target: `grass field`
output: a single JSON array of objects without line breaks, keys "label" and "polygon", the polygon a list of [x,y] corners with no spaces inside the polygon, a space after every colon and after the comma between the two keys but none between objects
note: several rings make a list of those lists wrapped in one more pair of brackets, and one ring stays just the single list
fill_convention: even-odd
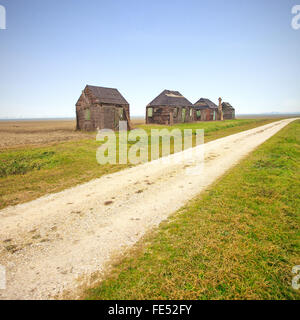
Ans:
[{"label": "grass field", "polygon": [[300,265],[300,235],[299,231],[300,215],[300,120],[289,125],[261,146],[207,190],[175,214],[167,221],[161,224],[157,230],[152,232],[127,253],[127,256],[116,262],[112,270],[98,287],[88,291],[86,299],[300,299],[300,293],[291,287],[293,265]]},{"label": "grass field", "polygon": [[[127,167],[127,165],[99,165],[96,160],[96,151],[100,144],[95,139],[95,132],[90,134],[74,132],[74,123],[70,121],[63,122],[49,121],[45,122],[24,123],[20,122],[0,124],[0,140],[5,141],[7,134],[12,135],[11,141],[17,141],[17,145],[9,144],[9,148],[3,147],[0,151],[0,209],[9,206],[35,199],[48,193],[57,192],[69,187],[100,177],[105,174],[112,173]],[[205,129],[205,142],[209,141],[272,122],[276,119],[246,119],[242,120],[232,120],[220,122],[206,122],[187,124],[182,124],[171,127],[136,125],[136,127],[145,129],[149,133],[151,128],[178,128],[182,130],[188,128],[192,129],[201,128]],[[58,142],[56,138],[53,134],[58,135]],[[61,141],[64,137],[66,141]]]}]

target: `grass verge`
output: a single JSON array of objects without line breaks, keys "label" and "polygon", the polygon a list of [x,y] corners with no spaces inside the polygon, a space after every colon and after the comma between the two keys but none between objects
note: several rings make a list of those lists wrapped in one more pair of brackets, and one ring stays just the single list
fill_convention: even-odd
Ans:
[{"label": "grass verge", "polygon": [[[65,189],[88,181],[100,177],[105,174],[112,173],[128,167],[128,165],[99,165],[96,160],[96,151],[99,145],[93,134],[90,139],[57,143],[52,145],[36,147],[25,147],[21,148],[0,150],[0,209],[10,205],[14,205],[32,200],[49,193],[58,192]],[[243,120],[231,120],[220,122],[206,122],[186,124],[180,124],[172,127],[160,126],[147,126],[143,125],[137,127],[144,129],[149,133],[152,128],[164,128],[171,129],[175,128],[184,129],[190,129],[203,128],[205,131],[205,140],[206,142],[266,124],[279,119],[245,119]]]},{"label": "grass verge", "polygon": [[299,230],[300,216],[300,121],[295,121],[266,142],[205,192],[200,195],[166,221],[156,230],[139,242],[127,255],[114,265],[112,271],[99,286],[87,292],[87,299],[299,299],[300,293],[291,287],[293,265],[300,265],[300,234]]}]

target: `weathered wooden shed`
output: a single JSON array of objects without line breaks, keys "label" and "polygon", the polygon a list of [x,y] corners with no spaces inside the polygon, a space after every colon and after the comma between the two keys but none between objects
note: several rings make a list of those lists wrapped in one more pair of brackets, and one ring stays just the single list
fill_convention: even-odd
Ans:
[{"label": "weathered wooden shed", "polygon": [[76,118],[77,122],[76,126],[77,130],[94,131],[98,129],[108,129],[119,130],[119,121],[127,121],[128,129],[130,129],[130,115],[129,104],[117,89],[87,85],[83,91],[76,104]]},{"label": "weathered wooden shed", "polygon": [[195,120],[198,121],[210,121],[219,120],[219,109],[217,105],[210,100],[206,98],[201,98],[194,104],[195,114]]},{"label": "weathered wooden shed", "polygon": [[229,119],[235,119],[235,110],[231,105],[231,104],[227,102],[223,102],[222,105],[223,114],[223,118],[228,120]]},{"label": "weathered wooden shed", "polygon": [[154,100],[147,105],[146,110],[146,124],[155,124],[172,125],[178,123],[190,122],[194,121],[194,113],[193,104],[189,101],[178,91],[164,90],[161,94],[157,96]]}]

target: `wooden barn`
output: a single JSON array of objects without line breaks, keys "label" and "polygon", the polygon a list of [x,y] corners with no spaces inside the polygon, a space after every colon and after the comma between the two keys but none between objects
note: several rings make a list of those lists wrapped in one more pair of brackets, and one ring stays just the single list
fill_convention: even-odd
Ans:
[{"label": "wooden barn", "polygon": [[87,85],[83,91],[76,104],[76,119],[77,121],[76,126],[77,130],[92,131],[99,129],[108,129],[119,130],[119,121],[127,121],[128,129],[130,129],[130,117],[129,104],[117,89],[94,86]]},{"label": "wooden barn", "polygon": [[214,103],[210,100],[206,98],[201,98],[194,104],[195,114],[195,120],[198,121],[210,121],[219,120],[220,116],[219,115],[219,107]]},{"label": "wooden barn", "polygon": [[231,105],[231,104],[227,102],[223,102],[222,104],[223,116],[224,120],[235,119],[235,110]]},{"label": "wooden barn", "polygon": [[193,104],[189,101],[178,91],[165,90],[151,102],[147,105],[146,110],[146,124],[155,124],[172,125],[176,123],[193,122],[194,120],[194,113]]}]

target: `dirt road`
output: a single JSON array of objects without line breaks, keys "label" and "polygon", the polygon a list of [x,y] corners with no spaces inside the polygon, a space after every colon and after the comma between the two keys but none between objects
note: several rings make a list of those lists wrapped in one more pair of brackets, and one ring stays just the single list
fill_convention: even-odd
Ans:
[{"label": "dirt road", "polygon": [[[5,209],[0,212],[0,265],[6,266],[7,282],[7,290],[0,290],[0,299],[48,299],[61,296],[66,290],[71,292],[74,298],[80,291],[80,286],[88,284],[93,273],[102,271],[109,266],[110,258],[115,254],[123,252],[143,236],[147,231],[155,226],[208,186],[255,148],[280,130],[294,119],[280,121],[220,139],[169,157],[170,162],[158,160],[106,176],[90,182],[56,194],[49,195],[28,203]],[[204,170],[198,167],[203,149],[204,151]],[[184,154],[186,160],[182,162],[175,161]],[[197,170],[192,170],[195,165]]]}]

